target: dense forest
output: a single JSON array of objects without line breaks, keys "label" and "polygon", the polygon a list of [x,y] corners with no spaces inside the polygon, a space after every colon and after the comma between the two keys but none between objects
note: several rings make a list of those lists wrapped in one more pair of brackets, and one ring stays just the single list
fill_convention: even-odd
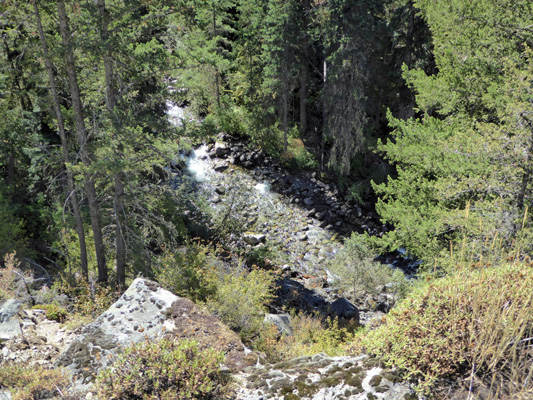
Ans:
[{"label": "dense forest", "polygon": [[[533,304],[531,204],[533,183],[533,3],[528,0],[99,0],[88,1],[4,0],[0,6],[0,253],[3,267],[13,262],[13,252],[22,266],[123,289],[138,274],[156,278],[157,268],[191,242],[188,219],[192,211],[205,207],[187,191],[176,190],[168,183],[178,155],[224,132],[260,149],[288,169],[313,171],[324,180],[334,182],[353,203],[371,202],[387,230],[382,236],[365,235],[361,238],[374,254],[402,249],[422,262],[419,273],[422,279],[404,294],[406,300],[389,316],[390,322],[354,344],[408,370],[407,376],[422,380],[428,388],[447,378],[479,373],[481,381],[501,380],[506,394],[530,390],[532,317],[523,313]],[[179,126],[171,125],[166,114],[169,101],[187,108],[193,118]],[[461,319],[466,316],[499,316],[484,325]],[[467,331],[467,324],[473,332],[467,339],[455,330]],[[504,325],[500,337],[488,335]],[[439,339],[443,332],[454,332],[443,342]],[[407,314],[417,314],[416,322],[408,321]],[[481,301],[484,296],[497,299],[494,303]],[[223,243],[220,232],[211,238]],[[439,313],[449,315],[445,325]],[[460,288],[463,297],[449,289]]]}]

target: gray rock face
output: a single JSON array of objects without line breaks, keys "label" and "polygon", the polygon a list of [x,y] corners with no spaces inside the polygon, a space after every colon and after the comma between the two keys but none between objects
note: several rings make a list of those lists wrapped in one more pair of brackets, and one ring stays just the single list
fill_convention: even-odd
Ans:
[{"label": "gray rock face", "polygon": [[397,383],[397,375],[395,371],[381,369],[375,362],[364,355],[356,357],[329,357],[323,354],[318,354],[313,356],[305,356],[272,365],[260,365],[248,368],[236,377],[240,384],[240,388],[236,396],[237,400],[285,400],[289,399],[310,400],[334,400],[338,399],[353,400],[379,399],[384,400],[414,400],[418,399],[411,388],[403,384]]},{"label": "gray rock face", "polygon": [[214,150],[216,156],[219,157],[226,155],[229,151],[230,150],[226,144],[224,143],[217,142],[215,145]]},{"label": "gray rock face", "polygon": [[291,318],[289,314],[266,314],[263,322],[274,325],[278,328],[280,334],[288,335],[292,335]]},{"label": "gray rock face", "polygon": [[8,340],[22,334],[20,323],[17,318],[17,315],[21,307],[21,301],[14,299],[10,299],[5,302],[0,308],[0,340]]},{"label": "gray rock face", "polygon": [[0,390],[0,400],[11,400],[12,398],[11,393],[8,391],[6,391]]},{"label": "gray rock face", "polygon": [[110,363],[120,348],[142,340],[162,337],[165,331],[173,329],[174,323],[167,318],[166,312],[178,297],[160,287],[156,283],[142,279],[136,279],[119,300],[93,322],[85,327],[79,335],[59,358],[56,364],[67,368],[82,383],[88,383],[99,371]]}]

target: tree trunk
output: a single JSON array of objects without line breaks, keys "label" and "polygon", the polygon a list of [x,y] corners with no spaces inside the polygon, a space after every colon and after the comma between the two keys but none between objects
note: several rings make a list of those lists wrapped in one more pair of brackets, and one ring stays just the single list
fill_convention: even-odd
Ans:
[{"label": "tree trunk", "polygon": [[[108,23],[105,0],[98,0],[98,7],[101,20],[101,37],[103,45],[107,47],[104,52],[104,63],[106,83],[106,89],[107,105],[110,116],[114,126],[114,138],[117,143],[117,148],[115,156],[120,159],[124,156],[118,135],[120,128],[120,124],[115,113],[115,108],[118,102],[117,94],[115,89],[114,82],[112,59],[108,41],[109,40]],[[114,191],[115,195],[114,202],[115,228],[116,274],[116,278],[118,287],[123,287],[125,283],[126,253],[126,247],[124,231],[125,221],[125,199],[124,184],[125,178],[123,173],[119,171],[114,175],[115,187]]]},{"label": "tree trunk", "polygon": [[[87,142],[87,133],[84,121],[76,70],[74,58],[74,53],[70,44],[70,31],[68,25],[68,20],[63,0],[57,2],[58,16],[62,41],[65,51],[65,65],[68,76],[75,122],[82,161],[86,167],[90,166],[91,161],[86,148]],[[100,223],[100,217],[99,206],[94,182],[89,172],[85,173],[85,183],[90,213],[91,223],[93,232],[98,270],[98,281],[101,283],[107,283],[108,277],[105,256],[105,251]]]},{"label": "tree trunk", "polygon": [[[220,84],[219,80],[220,80],[218,68],[217,68],[215,64],[215,81],[216,99],[216,103],[218,108],[220,109],[221,105],[220,100]],[[216,10],[217,9],[213,8],[213,40],[216,40],[216,34],[217,36],[216,27]],[[215,50],[218,55],[218,48],[219,47],[215,47]],[[216,42],[215,45],[216,46]]]},{"label": "tree trunk", "polygon": [[309,52],[308,37],[307,33],[308,29],[308,20],[306,16],[310,7],[309,0],[303,0],[304,16],[304,26],[302,38],[302,58],[301,63],[300,86],[300,130],[302,135],[305,136],[308,128],[307,119],[307,87],[309,63]]},{"label": "tree trunk", "polygon": [[327,79],[327,60],[324,54],[323,71],[323,85],[322,90],[323,94],[322,109],[322,127],[321,150],[321,155],[320,172],[322,172],[324,168],[325,151],[326,129],[327,107],[327,103],[325,94]]},{"label": "tree trunk", "polygon": [[526,156],[526,160],[520,189],[518,195],[517,202],[518,210],[522,213],[524,210],[524,202],[526,195],[528,186],[530,182],[533,171],[533,168],[531,167],[531,163],[533,155],[533,123],[529,121],[529,119],[525,118],[527,125],[532,129],[530,137],[530,141],[528,149]]},{"label": "tree trunk", "polygon": [[289,72],[287,66],[288,50],[286,45],[285,47],[284,56],[285,54],[284,60],[282,60],[282,74],[281,78],[283,83],[282,96],[282,128],[284,135],[284,151],[287,152],[288,146],[288,108],[289,104],[288,100],[289,96]]},{"label": "tree trunk", "polygon": [[300,129],[303,136],[307,133],[308,126],[307,125],[307,90],[308,68],[308,48],[307,43],[304,43],[304,50],[303,48],[304,59],[302,63],[302,66],[300,78]]},{"label": "tree trunk", "polygon": [[60,102],[55,83],[55,79],[44,32],[39,11],[36,0],[32,0],[38,30],[42,47],[46,69],[48,74],[49,86],[53,99],[54,110],[56,115],[59,134],[61,142],[63,161],[67,175],[67,185],[69,192],[69,197],[72,207],[76,223],[76,229],[79,241],[82,276],[86,279],[88,278],[88,267],[87,250],[83,223],[72,171],[68,168],[67,164],[71,164],[63,118],[60,107]]}]

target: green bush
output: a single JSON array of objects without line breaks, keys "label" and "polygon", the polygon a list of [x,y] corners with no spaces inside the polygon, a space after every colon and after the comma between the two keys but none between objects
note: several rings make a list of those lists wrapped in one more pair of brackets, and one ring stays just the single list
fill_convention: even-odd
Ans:
[{"label": "green bush", "polygon": [[220,366],[224,359],[223,353],[210,349],[200,350],[196,342],[187,340],[179,342],[165,339],[157,342],[146,341],[134,344],[130,347],[125,349],[114,364],[100,373],[97,378],[96,387],[99,398],[110,400],[134,399],[185,400],[204,400],[219,399],[224,387],[227,382],[220,370]]},{"label": "green bush", "polygon": [[277,327],[271,325],[264,329],[254,343],[254,349],[265,353],[269,362],[276,362],[289,360],[298,357],[306,355],[313,355],[319,353],[325,353],[330,356],[342,356],[348,353],[347,349],[354,336],[349,327],[340,327],[338,321],[330,319],[325,320],[317,315],[308,315],[301,313],[292,316],[291,321],[292,335],[280,335]]},{"label": "green bush", "polygon": [[525,260],[494,265],[476,263],[458,270],[446,277],[427,282],[415,290],[384,319],[386,323],[377,329],[366,334],[361,338],[362,346],[367,351],[381,356],[387,362],[405,370],[408,378],[419,379],[422,388],[428,390],[444,380],[458,381],[463,378],[485,382],[496,398],[502,398],[498,393],[522,393],[533,388],[530,375],[533,352],[530,343],[533,332],[533,263]]},{"label": "green bush", "polygon": [[160,257],[159,262],[155,270],[156,278],[163,287],[179,296],[188,298],[197,303],[206,305],[210,312],[217,316],[229,327],[240,334],[242,339],[247,342],[252,340],[262,328],[262,323],[266,309],[267,302],[271,299],[274,285],[274,273],[256,268],[249,270],[242,259],[231,253],[211,249],[207,246],[192,243],[190,246],[179,251],[166,253]]},{"label": "green bush", "polygon": [[404,275],[400,270],[394,270],[389,267],[378,262],[374,261],[374,255],[370,248],[366,244],[363,236],[353,233],[351,237],[345,241],[344,247],[339,252],[334,259],[329,262],[327,268],[335,276],[331,285],[342,290],[346,293],[352,292],[354,303],[358,293],[362,292],[369,293],[375,293],[377,287],[391,282],[396,283],[399,291],[402,291],[406,283]]},{"label": "green bush", "polygon": [[65,294],[73,301],[73,307],[75,313],[85,317],[97,317],[108,309],[118,298],[118,294],[112,288],[96,283],[92,283],[78,279],[72,275],[61,275],[59,279],[53,285],[52,290]]},{"label": "green bush", "polygon": [[32,307],[33,309],[37,309],[44,310],[46,318],[53,321],[60,322],[64,322],[68,314],[66,309],[56,304],[39,304]]},{"label": "green bush", "polygon": [[0,388],[6,388],[12,392],[13,396],[13,400],[30,400],[47,399],[54,395],[62,394],[62,390],[68,387],[69,381],[61,369],[49,369],[39,366],[25,366],[18,364],[3,364],[0,369]]},{"label": "green bush", "polygon": [[273,297],[274,275],[270,272],[258,269],[249,270],[244,267],[237,266],[225,271],[219,271],[216,284],[216,292],[206,303],[208,309],[228,326],[239,334],[244,342],[251,342],[263,328],[263,321],[267,302]]},{"label": "green bush", "polygon": [[173,252],[167,251],[160,256],[154,270],[157,281],[166,289],[179,296],[188,298],[196,302],[204,302],[216,292],[213,276],[217,267],[218,261],[215,256],[211,254],[209,248],[205,246],[194,244],[189,245]]}]

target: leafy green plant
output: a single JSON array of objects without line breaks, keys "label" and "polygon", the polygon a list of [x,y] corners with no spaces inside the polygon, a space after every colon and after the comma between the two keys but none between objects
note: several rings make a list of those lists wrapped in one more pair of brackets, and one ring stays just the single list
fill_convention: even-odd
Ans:
[{"label": "leafy green plant", "polygon": [[39,304],[32,307],[33,309],[37,309],[44,310],[46,318],[53,321],[60,322],[64,322],[69,314],[66,309],[56,304]]},{"label": "leafy green plant", "polygon": [[156,278],[163,287],[179,296],[186,297],[196,302],[201,302],[214,295],[216,288],[212,277],[216,268],[217,261],[215,256],[211,255],[208,247],[198,244],[192,244],[172,252],[166,251],[158,258],[158,262],[154,270]]},{"label": "leafy green plant", "polygon": [[263,321],[267,302],[273,297],[274,275],[270,272],[255,268],[250,271],[246,268],[241,266],[237,266],[225,271],[219,271],[216,277],[216,293],[207,300],[206,304],[208,309],[232,329],[239,333],[243,342],[251,342],[263,328]]},{"label": "leafy green plant", "polygon": [[4,268],[0,268],[0,301],[8,298],[14,295],[14,285],[17,279],[16,273],[18,265],[18,261],[16,258],[16,253],[12,252],[14,253],[9,253],[4,256]]},{"label": "leafy green plant", "polygon": [[96,317],[106,311],[116,300],[118,294],[114,292],[113,288],[101,285],[97,283],[78,280],[75,276],[69,275],[62,275],[54,284],[52,290],[65,294],[72,299],[75,313],[84,316]]},{"label": "leafy green plant", "polygon": [[69,383],[68,379],[61,369],[48,369],[41,366],[26,366],[18,364],[9,364],[5,363],[0,369],[0,388],[6,388],[12,392],[13,396],[13,400],[33,400],[46,399],[58,394],[62,394],[62,390],[68,387]]},{"label": "leafy green plant", "polygon": [[315,168],[319,165],[314,155],[307,150],[302,140],[296,137],[289,139],[288,144],[287,151],[283,153],[281,159],[283,164],[288,167],[292,168],[301,169],[310,169]]},{"label": "leafy green plant", "polygon": [[186,340],[178,342],[170,339],[165,339],[155,342],[147,341],[134,344],[123,352],[112,366],[104,370],[98,375],[96,385],[98,396],[103,399],[115,400],[128,399],[195,400],[208,400],[220,398],[226,380],[220,370],[220,366],[224,359],[223,353],[210,349],[199,349],[197,342]]}]

